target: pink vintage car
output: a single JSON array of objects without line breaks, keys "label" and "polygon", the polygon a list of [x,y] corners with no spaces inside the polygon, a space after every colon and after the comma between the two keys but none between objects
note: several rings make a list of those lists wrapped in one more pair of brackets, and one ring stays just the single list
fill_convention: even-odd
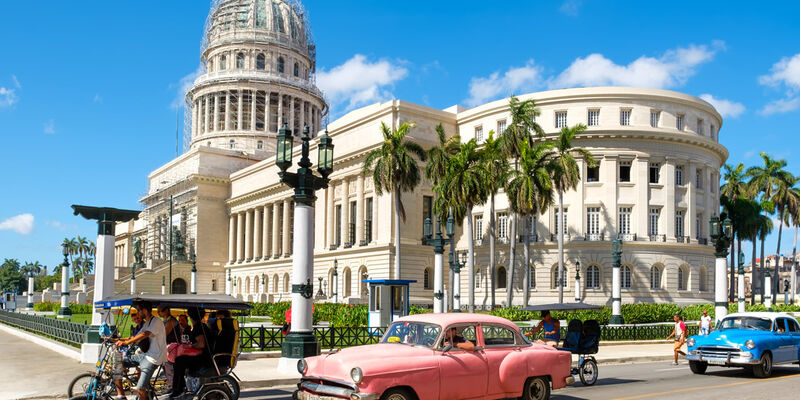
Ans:
[{"label": "pink vintage car", "polygon": [[303,376],[293,397],[305,400],[327,400],[340,399],[367,400],[500,399],[504,398],[549,399],[550,388],[558,389],[575,382],[570,373],[571,354],[547,346],[530,343],[520,332],[518,327],[506,319],[482,314],[451,313],[447,314],[422,314],[400,318],[393,323],[378,344],[347,348],[334,353],[303,359],[298,362],[298,369]]}]

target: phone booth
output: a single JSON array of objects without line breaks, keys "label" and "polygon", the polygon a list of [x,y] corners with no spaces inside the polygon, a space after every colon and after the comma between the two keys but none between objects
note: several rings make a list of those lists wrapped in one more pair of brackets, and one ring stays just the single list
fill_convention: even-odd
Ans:
[{"label": "phone booth", "polygon": [[13,292],[4,292],[2,298],[2,306],[4,310],[15,311],[17,307],[16,302],[16,298],[17,294]]},{"label": "phone booth", "polygon": [[409,295],[409,285],[418,281],[415,280],[394,280],[377,279],[361,281],[368,284],[369,313],[368,322],[368,327],[387,327],[396,319],[408,315],[410,310]]}]

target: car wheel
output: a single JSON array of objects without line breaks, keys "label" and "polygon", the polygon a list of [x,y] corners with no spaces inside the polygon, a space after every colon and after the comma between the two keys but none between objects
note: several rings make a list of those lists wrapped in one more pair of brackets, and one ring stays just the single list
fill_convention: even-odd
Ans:
[{"label": "car wheel", "polygon": [[761,358],[759,364],[752,367],[752,370],[755,377],[761,378],[765,378],[770,376],[772,372],[772,361],[770,353],[764,353]]},{"label": "car wheel", "polygon": [[693,373],[698,374],[704,374],[706,371],[709,363],[697,361],[690,361],[689,363],[690,369]]},{"label": "car wheel", "polygon": [[582,384],[586,386],[590,386],[596,383],[598,375],[598,370],[597,365],[595,360],[591,359],[586,359],[583,363],[579,368],[579,377]]},{"label": "car wheel", "polygon": [[522,400],[548,400],[550,396],[550,385],[548,380],[543,377],[535,377],[527,379],[523,392]]},{"label": "car wheel", "polygon": [[411,400],[415,398],[406,390],[401,389],[389,389],[381,396],[381,400]]}]

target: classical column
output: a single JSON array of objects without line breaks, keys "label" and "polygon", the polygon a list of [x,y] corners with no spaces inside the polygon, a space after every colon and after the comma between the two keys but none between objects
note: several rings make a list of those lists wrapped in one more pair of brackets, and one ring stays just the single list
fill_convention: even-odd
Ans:
[{"label": "classical column", "polygon": [[296,136],[298,134],[300,130],[296,129],[295,124],[295,97],[291,96],[288,96],[289,106],[289,123],[288,125],[290,129],[294,132],[296,132]]},{"label": "classical column", "polygon": [[209,128],[209,123],[211,119],[211,112],[210,110],[212,103],[211,99],[213,95],[206,95],[202,98],[204,98],[204,133],[210,132],[214,129]]},{"label": "classical column", "polygon": [[283,234],[282,245],[283,249],[282,253],[285,257],[292,253],[292,244],[290,241],[290,210],[291,198],[288,198],[283,201]]},{"label": "classical column", "polygon": [[635,223],[633,226],[638,237],[648,237],[649,233],[648,226],[649,200],[649,159],[645,157],[637,157],[634,163],[636,174],[636,201],[633,212],[635,213]]},{"label": "classical column", "polygon": [[270,241],[269,234],[271,228],[269,224],[269,220],[270,210],[268,205],[265,205],[263,208],[262,218],[263,216],[262,229],[262,259],[266,260],[270,257],[271,253]]},{"label": "classical column", "polygon": [[328,186],[325,190],[326,200],[327,200],[326,213],[326,217],[327,239],[325,248],[328,249],[335,244],[335,236],[334,232],[335,228],[334,213],[334,203],[335,189],[336,183],[330,182]]},{"label": "classical column", "polygon": [[243,128],[243,109],[244,105],[243,98],[243,90],[239,89],[241,90],[238,90],[238,95],[237,118],[237,130],[242,130]]},{"label": "classical column", "polygon": [[191,136],[193,140],[197,135],[198,112],[198,106],[197,101],[192,101],[192,119],[190,123],[191,123]]},{"label": "classical column", "polygon": [[236,219],[235,214],[231,213],[229,220],[229,264],[233,264],[236,260]]},{"label": "classical column", "polygon": [[251,104],[250,102],[251,109],[250,120],[251,118],[250,125],[250,130],[255,131],[257,130],[256,123],[257,104],[258,90],[252,90],[250,96]]},{"label": "classical column", "polygon": [[671,238],[671,241],[675,241],[675,218],[676,214],[675,203],[676,183],[675,176],[676,170],[675,159],[670,157],[666,158],[664,171],[665,175],[664,196],[664,208],[661,218],[661,225],[665,227],[665,231],[658,233],[665,234],[666,238]]},{"label": "classical column", "polygon": [[231,130],[231,98],[229,90],[224,92],[225,100],[225,121],[224,130]]},{"label": "classical column", "polygon": [[212,95],[213,97],[213,105],[212,103],[213,108],[212,112],[213,116],[213,125],[209,131],[218,131],[219,123],[219,104],[221,95],[218,93],[216,93]]},{"label": "classical column", "polygon": [[357,201],[356,232],[356,242],[361,242],[365,237],[365,205],[364,182],[364,176],[361,174],[359,174],[357,180]]},{"label": "classical column", "polygon": [[243,262],[245,258],[244,249],[244,216],[242,212],[238,212],[237,215],[237,262]]},{"label": "classical column", "polygon": [[341,234],[346,247],[353,245],[350,241],[349,230],[349,225],[350,219],[349,215],[350,211],[349,200],[349,183],[346,178],[342,180],[342,190],[343,194],[341,208],[342,206],[342,220],[340,224]]},{"label": "classical column", "polygon": [[254,209],[254,213],[253,242],[253,260],[260,260],[262,256],[262,228],[261,224],[263,219],[261,213],[262,208],[259,206]]},{"label": "classical column", "polygon": [[272,239],[272,254],[277,258],[278,255],[281,254],[280,241],[279,243],[281,229],[280,220],[281,217],[279,203],[277,202],[273,204],[273,216]]},{"label": "classical column", "polygon": [[[619,232],[619,222],[618,191],[619,182],[618,173],[619,169],[618,164],[618,159],[616,155],[605,155],[602,160],[603,163],[600,169],[600,176],[606,178],[602,180],[605,194],[605,200],[604,202],[609,219],[605,222],[604,232],[608,234],[610,239],[618,238]],[[531,232],[535,229],[531,226]]]},{"label": "classical column", "polygon": [[689,175],[688,180],[688,187],[686,193],[687,210],[686,214],[686,229],[683,235],[689,238],[688,243],[696,243],[696,235],[697,223],[696,219],[697,213],[697,208],[696,204],[697,200],[697,181],[696,177],[697,171],[697,165],[691,162],[688,166],[688,171]]},{"label": "classical column", "polygon": [[278,122],[277,126],[279,130],[281,126],[282,126],[285,120],[284,116],[283,101],[283,94],[280,92],[278,92]]},{"label": "classical column", "polygon": [[245,255],[245,261],[251,261],[253,257],[253,252],[252,254],[253,246],[253,221],[252,214],[250,210],[244,211],[245,217],[244,247]]}]

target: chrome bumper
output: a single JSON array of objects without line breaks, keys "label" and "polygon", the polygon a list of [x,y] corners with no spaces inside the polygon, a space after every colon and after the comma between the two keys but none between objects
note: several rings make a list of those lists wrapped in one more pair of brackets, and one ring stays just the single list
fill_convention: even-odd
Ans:
[{"label": "chrome bumper", "polygon": [[377,400],[380,394],[370,393],[359,393],[356,385],[349,385],[349,387],[345,387],[315,383],[315,382],[304,380],[298,384],[298,390],[293,393],[293,398],[301,400],[340,400],[344,399],[357,400]]},{"label": "chrome bumper", "polygon": [[731,353],[723,354],[704,354],[694,351],[689,353],[685,358],[690,361],[706,362],[711,365],[720,365],[724,366],[739,365],[755,365],[760,364],[760,359],[753,359],[752,354],[748,352],[744,352],[736,354]]}]

